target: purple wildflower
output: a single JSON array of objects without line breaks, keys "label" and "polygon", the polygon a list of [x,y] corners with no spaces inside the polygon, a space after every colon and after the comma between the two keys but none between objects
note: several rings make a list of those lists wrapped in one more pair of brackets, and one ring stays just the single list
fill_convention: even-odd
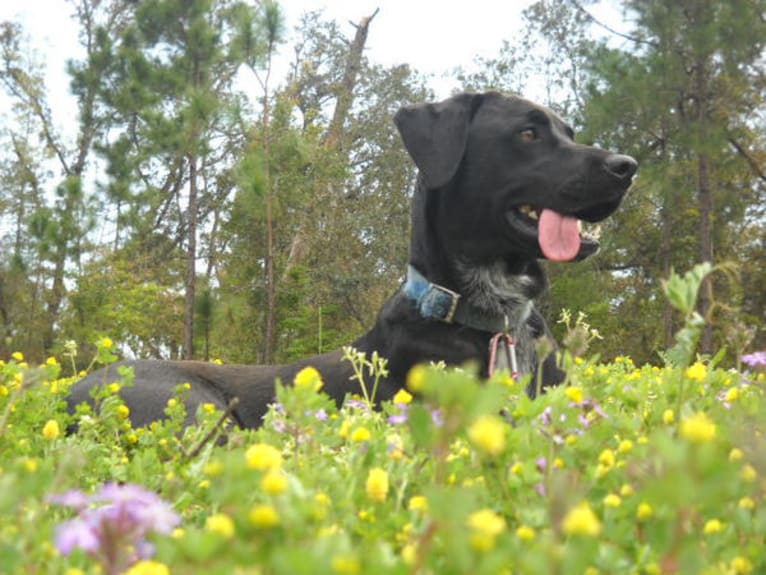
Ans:
[{"label": "purple wildflower", "polygon": [[762,367],[766,367],[766,351],[760,351],[749,354],[743,355],[741,359],[743,363],[747,365],[752,368]]},{"label": "purple wildflower", "polygon": [[86,495],[80,490],[70,490],[59,494],[54,494],[48,497],[48,501],[52,503],[72,508],[78,510],[78,511],[83,509],[89,505],[91,498]]},{"label": "purple wildflower", "polygon": [[151,533],[169,533],[180,523],[180,518],[164,500],[154,493],[136,485],[107,483],[92,497],[78,491],[71,491],[49,497],[49,501],[79,510],[76,517],[59,525],[56,530],[56,548],[66,556],[76,549],[80,549],[101,561],[105,572],[110,575],[122,572],[137,560],[151,557],[155,548],[144,539]]},{"label": "purple wildflower", "polygon": [[347,406],[365,411],[367,411],[369,408],[368,404],[362,400],[350,398],[350,399],[346,400],[345,405]]},{"label": "purple wildflower", "polygon": [[74,519],[63,523],[57,526],[55,536],[56,546],[60,553],[64,555],[68,555],[76,549],[81,549],[89,554],[94,554],[98,551],[100,544],[97,522],[93,521],[93,517],[89,515],[88,520],[78,517]]},{"label": "purple wildflower", "polygon": [[272,420],[271,425],[272,429],[278,433],[285,433],[289,430],[286,421],[283,419],[276,419],[276,418]]},{"label": "purple wildflower", "polygon": [[318,409],[314,414],[315,419],[319,421],[327,421],[328,417],[327,413],[326,413],[325,409]]},{"label": "purple wildflower", "polygon": [[437,409],[432,410],[431,414],[431,418],[434,426],[439,428],[444,426],[444,418],[441,410],[437,408]]},{"label": "purple wildflower", "polygon": [[398,411],[390,415],[387,419],[388,423],[392,425],[400,425],[406,423],[408,420],[408,405],[404,403],[398,403],[394,405],[398,408]]},{"label": "purple wildflower", "polygon": [[538,417],[540,421],[543,425],[548,426],[552,424],[552,408],[549,404]]},{"label": "purple wildflower", "polygon": [[401,425],[407,422],[408,418],[407,417],[407,411],[397,413],[390,415],[387,419],[388,423],[392,425]]},{"label": "purple wildflower", "polygon": [[536,469],[540,472],[544,472],[547,467],[547,459],[544,457],[540,457],[535,461],[536,465]]}]

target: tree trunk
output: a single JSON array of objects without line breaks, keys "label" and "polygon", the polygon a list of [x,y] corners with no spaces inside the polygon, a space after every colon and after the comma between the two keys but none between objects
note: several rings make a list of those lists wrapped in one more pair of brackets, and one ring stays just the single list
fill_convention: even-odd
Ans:
[{"label": "tree trunk", "polygon": [[187,270],[185,284],[184,334],[183,343],[183,358],[189,360],[194,358],[194,319],[196,276],[196,238],[198,207],[197,188],[197,156],[193,153],[189,153],[189,198],[187,212],[188,225],[187,232]]},{"label": "tree trunk", "polygon": [[[713,208],[712,190],[710,184],[708,155],[701,152],[698,157],[698,192],[700,208],[700,261],[713,263],[713,248],[711,224],[711,216]],[[709,315],[713,299],[713,289],[711,276],[707,275],[703,281],[699,298],[699,312],[706,320],[700,343],[702,354],[710,354],[713,350],[713,341],[712,326]]]},{"label": "tree trunk", "polygon": [[[711,218],[713,211],[713,202],[710,175],[710,167],[709,158],[705,148],[709,136],[708,131],[708,96],[707,59],[702,57],[697,62],[695,68],[695,87],[697,107],[697,183],[700,219],[699,254],[701,262],[708,262],[713,263],[713,250]],[[711,278],[709,274],[703,281],[699,297],[699,312],[706,321],[701,338],[700,351],[704,354],[710,354],[713,350],[713,334],[709,314],[713,299],[713,288]]]},{"label": "tree trunk", "polygon": [[[358,24],[353,24],[357,30],[354,39],[350,45],[343,77],[340,85],[332,118],[325,138],[324,145],[327,149],[340,151],[344,149],[343,128],[352,105],[363,53],[369,32],[369,25],[380,9],[376,9],[372,15],[362,18]],[[305,229],[305,223],[299,227],[292,240],[288,258],[282,277],[286,277],[293,268],[306,260],[310,252],[310,242]],[[325,195],[321,189],[315,194],[320,198]]]},{"label": "tree trunk", "polygon": [[[662,266],[662,273],[664,278],[669,278],[672,267],[673,235],[673,214],[677,212],[676,192],[674,186],[669,186],[666,192],[661,210],[662,242],[661,248]],[[663,337],[664,349],[669,349],[673,342],[674,335],[673,308],[669,301],[665,297],[663,312]],[[666,144],[668,136],[668,121],[667,116],[663,116],[661,129],[660,157],[663,162],[667,161],[666,150]]]},{"label": "tree trunk", "polygon": [[[270,151],[270,121],[269,80],[271,69],[271,59],[269,59],[266,75],[263,85],[263,143],[265,160],[264,165],[266,212],[266,236],[267,250],[265,263],[267,302],[267,306],[264,330],[264,341],[262,357],[262,363],[267,364],[272,363],[276,332],[277,311],[276,306],[276,289],[274,267],[275,250],[274,245],[273,200],[274,189],[271,177],[270,164],[271,160]],[[273,54],[270,48],[269,54]]]}]

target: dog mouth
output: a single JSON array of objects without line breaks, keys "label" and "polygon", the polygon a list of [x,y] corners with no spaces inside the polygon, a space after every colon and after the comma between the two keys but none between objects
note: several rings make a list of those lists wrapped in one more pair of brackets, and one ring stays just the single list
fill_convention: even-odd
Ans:
[{"label": "dog mouth", "polygon": [[[526,204],[512,208],[506,212],[506,219],[514,231],[530,243],[534,242],[546,259],[559,262],[570,261],[586,257],[596,252],[599,246],[600,225],[583,224],[583,220],[573,215],[563,214],[549,208],[540,208]],[[583,218],[588,220],[597,219],[590,214],[583,214]]]}]

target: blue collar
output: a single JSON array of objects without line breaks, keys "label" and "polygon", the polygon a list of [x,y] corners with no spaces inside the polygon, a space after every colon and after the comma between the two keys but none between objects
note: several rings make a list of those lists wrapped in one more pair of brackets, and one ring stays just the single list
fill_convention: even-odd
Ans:
[{"label": "blue collar", "polygon": [[407,279],[402,289],[406,297],[413,302],[423,318],[438,320],[449,324],[454,323],[491,333],[508,333],[510,329],[507,315],[493,314],[477,309],[461,299],[461,295],[445,287],[430,282],[410,264],[408,268]]}]

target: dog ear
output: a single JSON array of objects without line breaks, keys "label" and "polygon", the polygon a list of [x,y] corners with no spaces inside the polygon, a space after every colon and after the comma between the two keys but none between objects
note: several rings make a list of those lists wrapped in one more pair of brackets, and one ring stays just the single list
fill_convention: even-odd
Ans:
[{"label": "dog ear", "polygon": [[460,94],[442,102],[414,105],[402,107],[394,116],[394,122],[398,129],[406,148],[419,170],[428,188],[437,188],[445,184],[455,175],[465,150],[470,122],[479,94]]}]

